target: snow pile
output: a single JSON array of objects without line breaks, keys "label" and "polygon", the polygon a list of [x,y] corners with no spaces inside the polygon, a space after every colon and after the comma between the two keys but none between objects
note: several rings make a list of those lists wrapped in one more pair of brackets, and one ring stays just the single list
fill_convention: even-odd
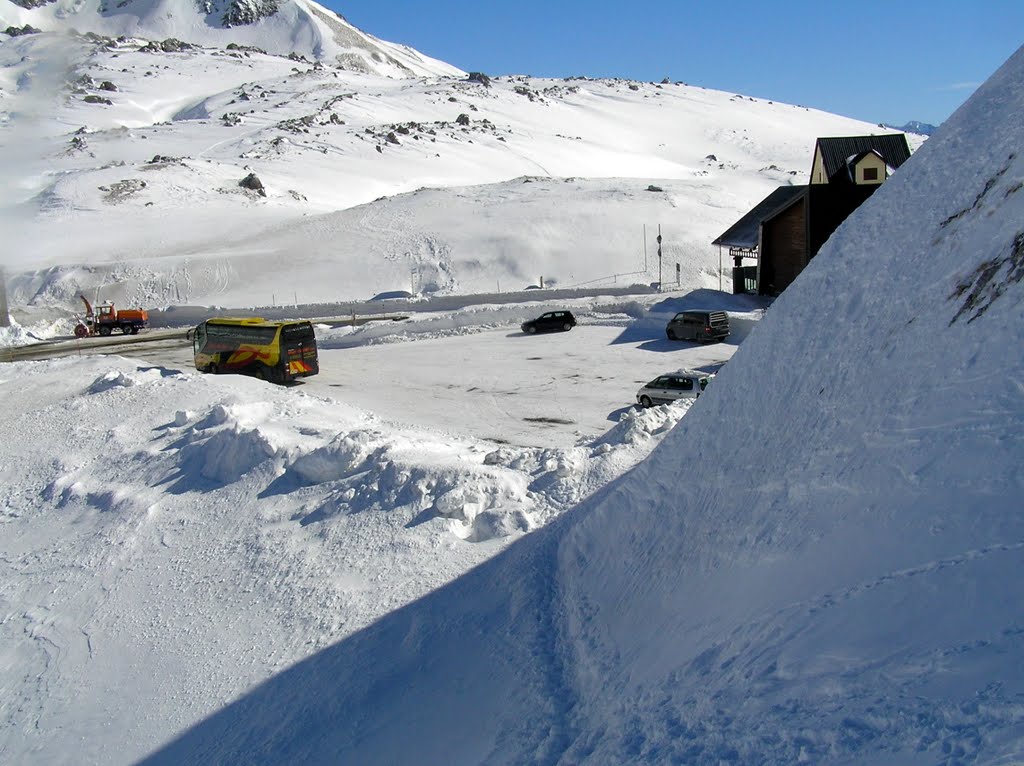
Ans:
[{"label": "snow pile", "polygon": [[146,763],[222,760],[316,761],[337,758],[359,763],[769,763],[902,764],[1015,763],[1024,755],[1022,633],[1024,530],[1021,434],[1024,430],[1024,287],[1020,265],[1024,194],[1023,49],[1012,57],[895,177],[859,209],[779,300],[701,400],[645,461],[574,510],[456,581],[269,680],[154,754]]},{"label": "snow pile", "polygon": [[[685,412],[684,405],[625,413],[609,433],[567,448],[536,448],[489,442],[388,422],[344,402],[237,376],[208,376],[119,357],[77,357],[3,365],[0,392],[6,405],[0,421],[0,443],[7,445],[0,463],[0,524],[4,525],[2,598],[13,610],[0,625],[2,665],[20,670],[3,678],[10,704],[0,717],[0,742],[7,757],[18,762],[32,754],[59,762],[103,763],[131,761],[263,679],[457,577],[530,531],[540,528],[646,456]],[[44,676],[51,694],[39,696],[34,679]],[[94,715],[110,725],[96,737]],[[63,657],[58,667],[49,660],[52,651]]]},{"label": "snow pile", "polygon": [[158,369],[146,369],[140,368],[134,371],[111,370],[95,380],[87,387],[86,394],[96,394],[108,391],[141,385],[156,381],[163,377],[163,372]]},{"label": "snow pile", "polygon": [[11,318],[8,327],[0,327],[0,347],[24,346],[33,344],[56,337],[70,337],[73,333],[75,323],[69,318],[54,318],[49,316],[34,320],[26,318],[27,323],[21,323]]},{"label": "snow pile", "polygon": [[39,338],[33,328],[32,330],[27,329],[15,321],[12,321],[8,327],[0,327],[0,346],[18,346],[38,342]]}]

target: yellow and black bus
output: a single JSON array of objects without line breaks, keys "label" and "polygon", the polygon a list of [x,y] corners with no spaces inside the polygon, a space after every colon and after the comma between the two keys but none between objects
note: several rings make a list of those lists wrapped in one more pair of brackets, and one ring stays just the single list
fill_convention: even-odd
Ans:
[{"label": "yellow and black bus", "polygon": [[219,317],[208,319],[189,331],[188,336],[193,344],[195,366],[198,370],[209,373],[236,373],[247,374],[276,383],[283,383],[317,374],[319,370],[317,346],[313,327],[309,321],[270,321],[260,318],[237,318]]}]

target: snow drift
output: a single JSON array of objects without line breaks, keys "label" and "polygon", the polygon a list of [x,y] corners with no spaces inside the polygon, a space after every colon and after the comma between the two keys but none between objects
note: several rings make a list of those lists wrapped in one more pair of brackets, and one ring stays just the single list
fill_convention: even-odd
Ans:
[{"label": "snow drift", "polygon": [[786,763],[901,764],[1010,763],[1024,755],[1022,636],[1024,629],[1024,524],[1021,461],[1024,456],[1024,292],[1024,160],[1017,154],[1024,141],[1024,51],[1018,51],[879,192],[851,217],[767,315],[709,390],[644,463],[577,509],[453,583],[278,675],[157,752],[145,763],[221,762],[484,763]]}]

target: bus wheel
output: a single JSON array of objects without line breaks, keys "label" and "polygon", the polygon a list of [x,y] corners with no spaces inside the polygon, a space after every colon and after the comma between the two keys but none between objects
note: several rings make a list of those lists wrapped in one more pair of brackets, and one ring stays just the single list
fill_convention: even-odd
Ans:
[{"label": "bus wheel", "polygon": [[206,371],[207,373],[216,375],[219,371],[216,363],[211,363],[207,366]]}]

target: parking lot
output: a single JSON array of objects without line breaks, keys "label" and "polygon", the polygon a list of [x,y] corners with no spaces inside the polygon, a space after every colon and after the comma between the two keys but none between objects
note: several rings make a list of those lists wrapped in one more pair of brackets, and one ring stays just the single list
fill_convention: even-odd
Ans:
[{"label": "parking lot", "polygon": [[[442,432],[520,446],[568,448],[582,438],[592,438],[606,432],[635,402],[636,389],[660,374],[683,367],[714,372],[731,357],[737,347],[729,342],[704,345],[669,341],[654,331],[638,332],[631,325],[583,321],[571,331],[526,336],[519,328],[484,329],[460,335],[411,339],[342,348],[320,347],[320,374],[293,385],[295,392],[337,399],[359,407],[388,422],[407,424]],[[190,346],[139,350],[138,357],[164,366],[194,371]]]},{"label": "parking lot", "polygon": [[582,323],[570,332],[528,336],[511,327],[452,337],[321,351],[321,373],[301,384],[308,393],[343,399],[386,419],[498,442],[541,447],[568,447],[582,437],[594,437],[606,431],[635,401],[636,389],[660,373],[682,367],[699,368],[714,371],[730,358],[737,347],[728,343],[701,346],[685,342],[623,340],[623,328]]}]

